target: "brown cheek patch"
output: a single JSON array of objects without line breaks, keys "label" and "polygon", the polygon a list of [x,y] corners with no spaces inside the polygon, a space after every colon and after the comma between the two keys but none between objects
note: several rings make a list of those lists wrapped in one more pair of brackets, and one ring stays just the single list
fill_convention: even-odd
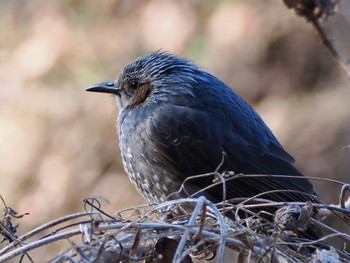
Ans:
[{"label": "brown cheek patch", "polygon": [[128,109],[131,109],[144,102],[148,96],[151,90],[151,86],[150,83],[146,83],[138,87],[138,88],[130,105],[127,106]]}]

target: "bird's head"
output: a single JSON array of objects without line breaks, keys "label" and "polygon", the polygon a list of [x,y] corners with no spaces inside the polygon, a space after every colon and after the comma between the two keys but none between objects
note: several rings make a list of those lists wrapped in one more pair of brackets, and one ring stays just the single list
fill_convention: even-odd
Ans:
[{"label": "bird's head", "polygon": [[198,82],[201,75],[197,73],[203,72],[199,68],[187,60],[167,53],[158,51],[139,58],[127,65],[122,71],[117,80],[102,82],[88,88],[87,91],[108,93],[116,95],[118,101],[121,109],[130,109],[142,105],[152,97],[153,99],[164,100],[172,94],[175,95],[182,91],[191,95],[191,87]]}]

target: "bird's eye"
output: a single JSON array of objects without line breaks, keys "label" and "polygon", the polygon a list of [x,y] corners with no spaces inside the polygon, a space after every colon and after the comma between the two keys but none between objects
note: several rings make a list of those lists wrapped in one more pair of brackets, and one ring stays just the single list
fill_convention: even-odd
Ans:
[{"label": "bird's eye", "polygon": [[132,89],[136,89],[138,86],[138,82],[136,81],[131,81],[130,84],[130,88]]}]

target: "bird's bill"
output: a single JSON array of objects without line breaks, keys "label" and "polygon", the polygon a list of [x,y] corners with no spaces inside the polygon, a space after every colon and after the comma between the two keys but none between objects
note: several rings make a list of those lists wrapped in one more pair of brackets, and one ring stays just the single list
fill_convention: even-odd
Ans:
[{"label": "bird's bill", "polygon": [[107,82],[102,82],[94,85],[86,89],[86,91],[93,92],[109,93],[112,94],[120,96],[120,89],[115,87],[114,85],[114,81],[105,81]]}]

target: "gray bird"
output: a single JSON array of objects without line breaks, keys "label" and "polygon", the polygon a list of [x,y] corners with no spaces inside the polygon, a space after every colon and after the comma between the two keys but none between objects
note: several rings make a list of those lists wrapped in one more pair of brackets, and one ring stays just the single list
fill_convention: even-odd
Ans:
[{"label": "gray bird", "polygon": [[[195,65],[188,60],[163,52],[155,52],[137,59],[126,66],[116,81],[102,82],[91,87],[86,90],[114,94],[120,110],[117,125],[121,152],[124,168],[135,187],[149,202],[161,202],[180,188],[182,183],[191,176],[213,172],[218,168],[219,172],[231,171],[243,175],[226,180],[226,200],[249,197],[268,191],[275,191],[259,197],[281,202],[294,201],[317,201],[318,199],[312,185],[293,165],[294,160],[284,149],[254,109],[223,82]],[[202,191],[200,191],[214,183],[215,175],[186,180],[184,195],[204,195],[215,203],[223,200],[223,192],[220,184]],[[273,175],[291,175],[289,178],[263,176],[253,177],[248,174]]]}]

